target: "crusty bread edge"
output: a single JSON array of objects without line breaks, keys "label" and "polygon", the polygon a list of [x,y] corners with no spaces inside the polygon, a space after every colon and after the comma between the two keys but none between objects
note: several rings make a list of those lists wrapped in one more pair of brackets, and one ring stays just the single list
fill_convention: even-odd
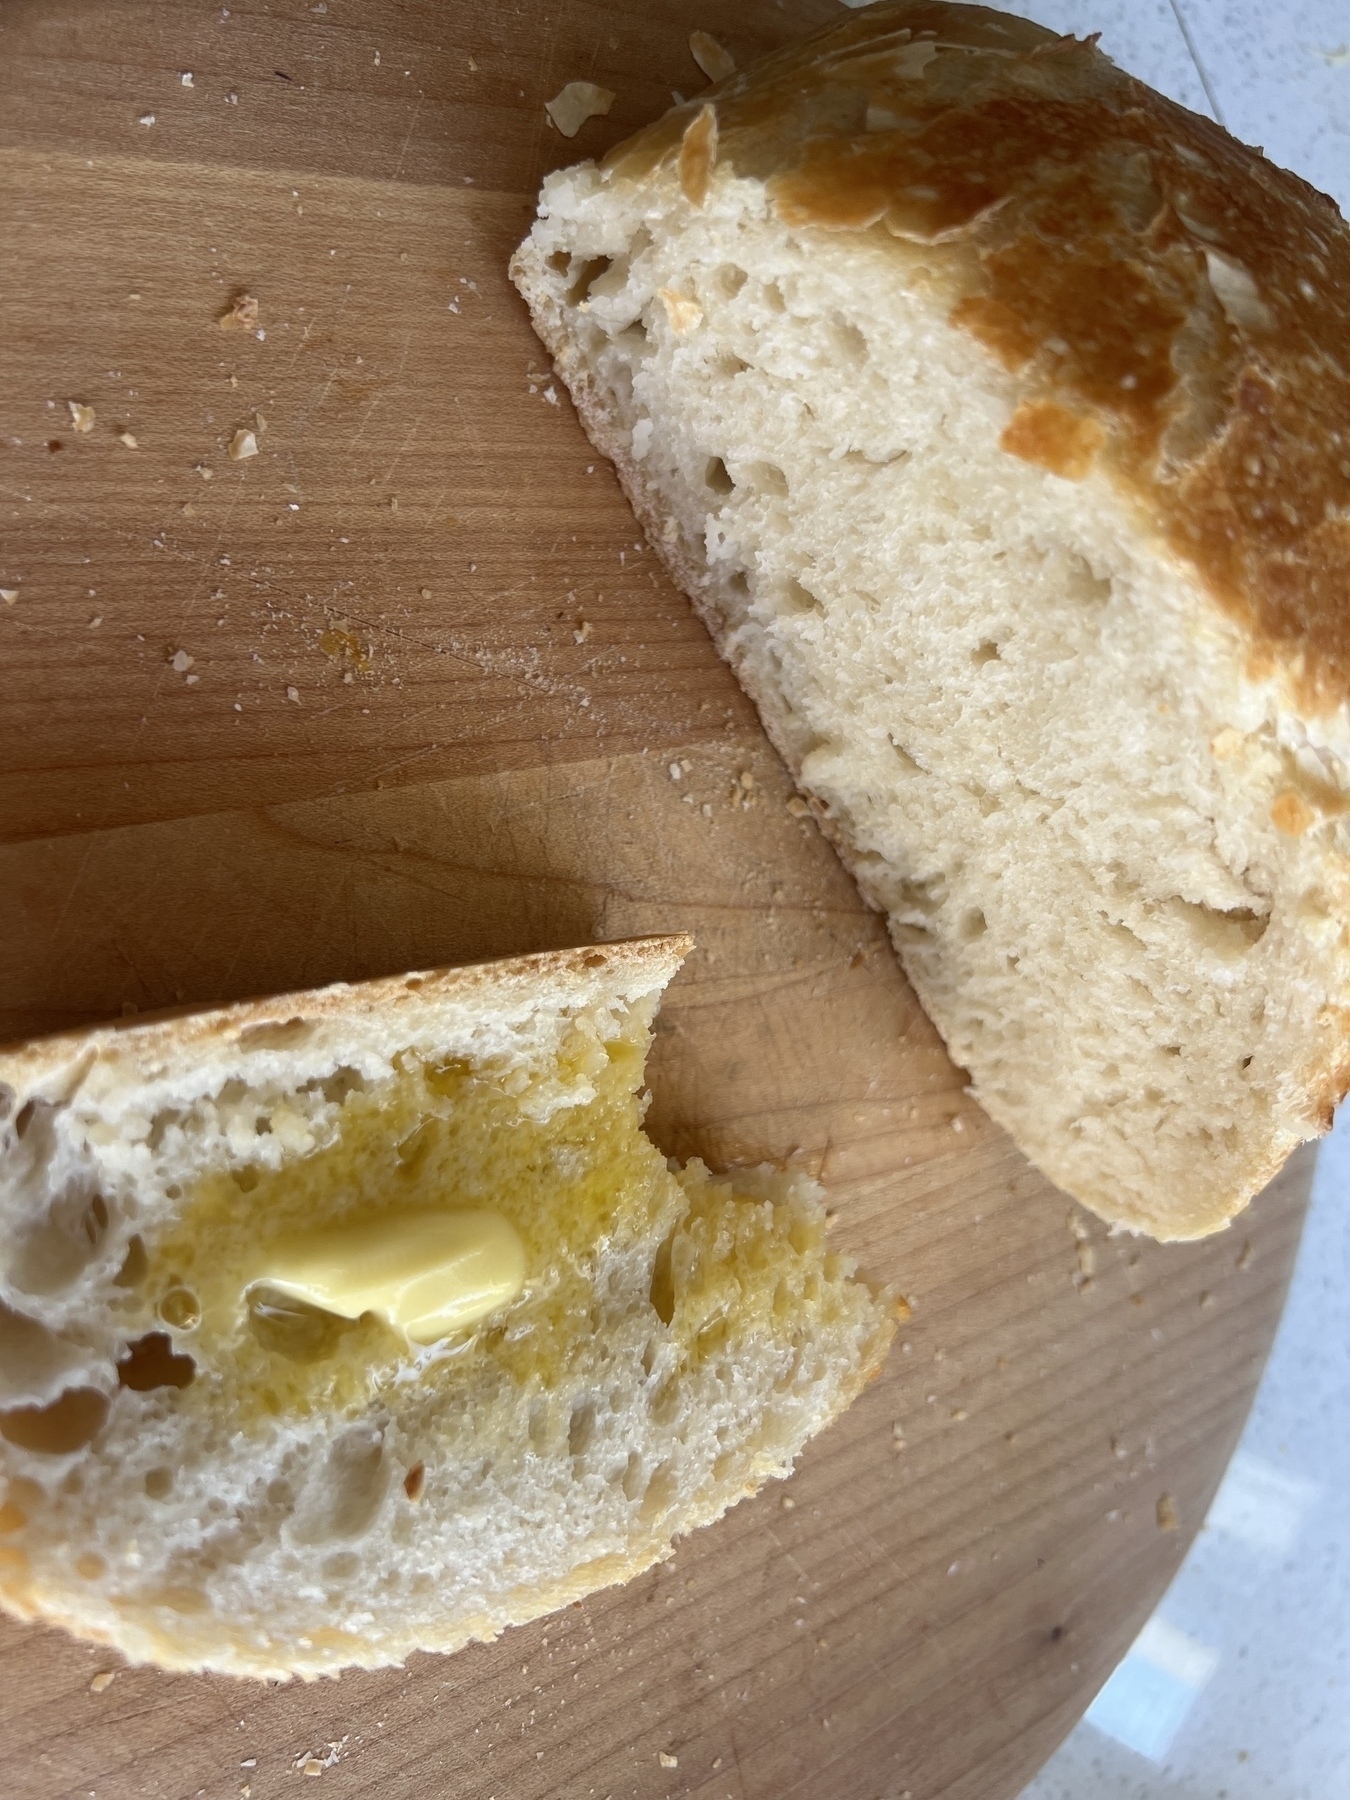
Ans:
[{"label": "crusty bread edge", "polygon": [[631,999],[663,989],[695,946],[691,935],[675,933],[414,971],[357,982],[343,982],[226,1004],[171,1008],[0,1046],[0,1081],[24,1096],[66,1076],[93,1052],[113,1052],[132,1071],[168,1054],[228,1044],[250,1027],[286,1023],[297,1017],[340,1023],[416,1006],[423,1014],[441,1004],[463,1003],[491,995],[566,990],[579,1005],[609,996]]}]

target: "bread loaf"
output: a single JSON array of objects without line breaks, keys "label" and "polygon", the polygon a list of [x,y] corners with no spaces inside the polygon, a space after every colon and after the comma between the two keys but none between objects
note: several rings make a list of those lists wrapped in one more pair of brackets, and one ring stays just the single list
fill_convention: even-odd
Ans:
[{"label": "bread loaf", "polygon": [[651,541],[691,597],[868,899],[885,911],[906,971],[981,1103],[1053,1180],[1109,1220],[1165,1238],[1192,1238],[1225,1225],[1300,1141],[1325,1129],[1350,1079],[1350,707],[1350,235],[1330,200],[1126,75],[1094,47],[982,7],[899,2],[872,6],[674,110],[604,159],[551,174],[512,271],[593,442],[611,458]]},{"label": "bread loaf", "polygon": [[[378,981],[50,1040],[0,1053],[0,1602],[21,1618],[44,1618],[142,1661],[271,1677],[400,1662],[414,1649],[452,1650],[640,1572],[792,1461],[878,1368],[894,1328],[888,1310],[827,1247],[818,1190],[801,1175],[671,1168],[641,1131],[643,1063],[658,995],[689,947],[676,937]],[[472,1294],[478,1317],[454,1330],[397,1310],[426,1287],[416,1268],[395,1295],[387,1246],[411,1241],[417,1253],[448,1223],[516,1246],[504,1288]],[[332,1299],[334,1282],[387,1284],[386,1302]]]}]

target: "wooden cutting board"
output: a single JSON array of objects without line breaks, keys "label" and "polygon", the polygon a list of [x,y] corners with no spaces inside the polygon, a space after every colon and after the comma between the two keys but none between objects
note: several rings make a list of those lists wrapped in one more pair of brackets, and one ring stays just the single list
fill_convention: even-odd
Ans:
[{"label": "wooden cutting board", "polygon": [[[799,1157],[830,1186],[840,1243],[912,1299],[885,1378],[778,1483],[641,1580],[458,1656],[307,1687],[270,1688],[116,1668],[116,1660],[41,1629],[0,1628],[0,1754],[6,1793],[29,1800],[291,1796],[314,1757],[329,1795],[448,1800],[699,1796],[706,1800],[999,1800],[1014,1795],[1086,1705],[1176,1570],[1233,1446],[1275,1326],[1301,1219],[1309,1164],[1298,1162],[1228,1235],[1181,1249],[1113,1238],[1048,1186],[970,1103],[871,916],[808,819],[728,673],[642,544],[610,471],[586,443],[505,275],[544,170],[605,147],[704,81],[687,48],[691,28],[710,28],[743,60],[838,15],[831,0],[749,0],[722,13],[687,0],[522,0],[495,7],[455,0],[9,1],[0,15],[0,657],[0,1034],[8,1037],[166,1003],[214,1000],[494,954],[681,928],[699,947],[670,994],[651,1067],[653,1134],[672,1153],[726,1163]],[[566,143],[547,124],[542,103],[575,77],[614,89],[613,110]],[[220,317],[244,293],[258,301],[256,327],[222,331]],[[254,433],[258,455],[231,460],[238,432]]]}]

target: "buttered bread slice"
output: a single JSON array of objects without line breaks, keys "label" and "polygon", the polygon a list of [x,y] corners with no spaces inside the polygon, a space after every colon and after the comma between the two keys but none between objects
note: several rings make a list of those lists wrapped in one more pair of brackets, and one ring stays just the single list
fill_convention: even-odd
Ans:
[{"label": "buttered bread slice", "polygon": [[413,1649],[451,1650],[638,1573],[670,1552],[671,1541],[789,1469],[805,1441],[844,1408],[881,1364],[893,1328],[886,1307],[827,1246],[818,1190],[801,1175],[672,1168],[641,1131],[643,1066],[657,998],[690,946],[672,937],[427,973],[45,1040],[0,1055],[0,1597],[19,1618],[44,1618],[142,1661],[271,1677],[401,1662]]}]

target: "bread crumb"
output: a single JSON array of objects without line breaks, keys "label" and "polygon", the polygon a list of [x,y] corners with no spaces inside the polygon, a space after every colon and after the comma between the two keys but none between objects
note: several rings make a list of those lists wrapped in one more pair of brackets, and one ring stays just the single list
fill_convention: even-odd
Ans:
[{"label": "bread crumb", "polygon": [[1270,809],[1270,817],[1277,829],[1286,835],[1296,837],[1303,835],[1316,821],[1317,815],[1302,797],[1291,789],[1285,789],[1277,796]]},{"label": "bread crumb", "polygon": [[228,449],[229,458],[236,461],[247,459],[257,455],[259,448],[256,435],[253,431],[241,428],[235,432]]},{"label": "bread crumb", "polygon": [[156,115],[152,113],[146,113],[138,117],[138,123],[144,127],[151,127],[155,125],[156,121]]},{"label": "bread crumb", "polygon": [[180,648],[174,652],[170,660],[171,667],[177,673],[183,674],[193,668],[195,660],[186,650]]},{"label": "bread crumb", "polygon": [[790,1511],[795,1509],[796,1501],[790,1496],[783,1496],[780,1504],[783,1511]]},{"label": "bread crumb", "polygon": [[586,642],[591,636],[593,627],[590,621],[582,620],[573,634],[574,642],[578,644]]},{"label": "bread crumb", "polygon": [[799,818],[808,815],[810,811],[809,804],[805,798],[798,794],[792,794],[786,801],[786,810],[793,816]]},{"label": "bread crumb", "polygon": [[896,1295],[891,1304],[892,1315],[898,1322],[903,1322],[911,1318],[913,1309],[911,1301],[903,1295]]},{"label": "bread crumb", "polygon": [[256,297],[243,290],[233,296],[227,309],[219,317],[218,323],[222,331],[239,331],[252,332],[257,329],[259,322],[259,303]]},{"label": "bread crumb", "polygon": [[96,1694],[101,1694],[111,1685],[115,1678],[116,1671],[106,1670],[97,1673],[93,1676],[89,1684],[90,1691]]},{"label": "bread crumb", "polygon": [[428,587],[423,587],[419,590],[420,596],[423,600],[430,600],[432,597],[432,592]]},{"label": "bread crumb", "polygon": [[425,1488],[425,1464],[419,1461],[408,1470],[404,1480],[404,1489],[409,1501],[415,1504],[420,1500]]},{"label": "bread crumb", "polygon": [[545,103],[545,111],[552,124],[565,137],[572,138],[590,118],[608,114],[616,96],[614,92],[588,81],[568,82],[552,100]]},{"label": "bread crumb", "polygon": [[950,1416],[953,1421],[962,1422],[967,1420],[969,1415],[967,1410],[963,1408],[956,1408],[951,1410]]},{"label": "bread crumb", "polygon": [[92,406],[69,399],[67,403],[74,431],[79,434],[89,434],[94,428],[97,413]]},{"label": "bread crumb", "polygon": [[189,71],[184,71],[180,73],[180,84],[186,88],[193,88],[195,85],[193,73]]},{"label": "bread crumb", "polygon": [[1173,1497],[1168,1493],[1163,1493],[1158,1499],[1156,1509],[1157,1529],[1168,1532],[1178,1531],[1180,1524],[1180,1517]]},{"label": "bread crumb", "polygon": [[702,307],[697,301],[670,288],[661,288],[657,293],[664,306],[671,327],[678,334],[683,334],[696,328],[702,322],[704,315]]},{"label": "bread crumb", "polygon": [[324,1771],[324,1764],[317,1757],[309,1756],[300,1764],[300,1772],[307,1777],[317,1777],[322,1775]]},{"label": "bread crumb", "polygon": [[675,1755],[659,1750],[658,1755],[659,1766],[666,1769],[673,1769],[678,1767],[678,1759]]},{"label": "bread crumb", "polygon": [[130,449],[138,449],[138,439],[127,429],[117,434],[117,439],[121,444]]},{"label": "bread crumb", "polygon": [[695,30],[689,37],[689,49],[694,60],[702,72],[711,82],[718,83],[734,73],[736,66],[735,58],[708,33],[702,30]]},{"label": "bread crumb", "polygon": [[0,588],[0,600],[6,605],[13,605],[19,600],[19,590],[16,588]]},{"label": "bread crumb", "polygon": [[300,704],[300,694],[298,688],[293,685],[286,686],[286,698],[289,703]]}]

